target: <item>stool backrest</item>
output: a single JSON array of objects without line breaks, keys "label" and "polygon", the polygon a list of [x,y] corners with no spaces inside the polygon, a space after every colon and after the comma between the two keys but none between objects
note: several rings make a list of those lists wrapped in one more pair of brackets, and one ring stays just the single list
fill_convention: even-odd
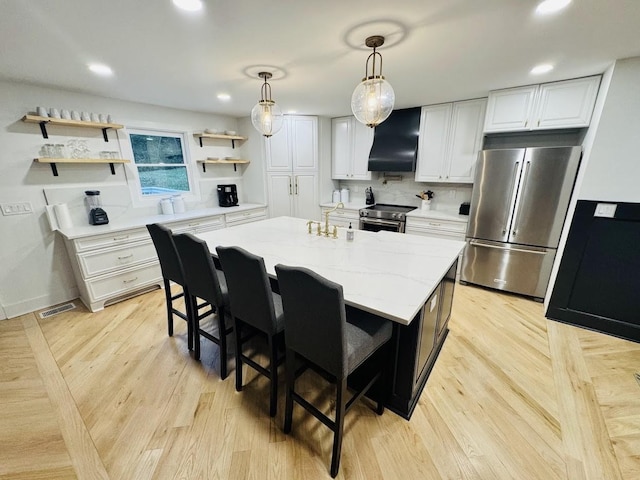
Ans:
[{"label": "stool backrest", "polygon": [[216,251],[226,278],[231,313],[234,317],[267,333],[276,333],[276,321],[272,293],[263,258],[250,253],[239,247],[217,247]]},{"label": "stool backrest", "polygon": [[280,265],[275,266],[283,305],[285,328],[285,342],[287,346],[330,373],[336,376],[347,373],[347,340],[345,334],[346,312],[344,303],[342,286],[325,278],[306,268]]},{"label": "stool backrest", "polygon": [[209,249],[206,242],[188,233],[178,234],[173,236],[174,243],[182,264],[185,278],[190,294],[213,303],[217,307],[223,305],[223,298],[214,263]]},{"label": "stool backrest", "polygon": [[153,242],[157,253],[161,268],[163,277],[166,279],[171,280],[181,285],[185,284],[183,269],[177,252],[174,243],[171,230],[160,224],[148,224],[146,226]]}]

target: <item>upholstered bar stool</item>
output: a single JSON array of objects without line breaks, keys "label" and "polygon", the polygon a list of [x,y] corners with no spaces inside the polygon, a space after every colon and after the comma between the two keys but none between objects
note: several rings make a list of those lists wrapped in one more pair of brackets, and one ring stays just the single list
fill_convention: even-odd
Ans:
[{"label": "upholstered bar stool", "polygon": [[[297,402],[334,432],[334,437],[330,475],[335,478],[339,469],[345,414],[382,376],[388,362],[383,362],[381,369],[375,372],[363,388],[347,401],[347,377],[379,349],[384,347],[392,336],[392,322],[360,310],[345,307],[342,286],[330,281],[306,268],[275,265],[284,310],[286,357],[286,398],[284,432],[289,433],[292,427],[293,401]],[[335,419],[331,419],[295,391],[295,377],[305,369],[297,369],[296,360],[315,366],[328,374],[322,376],[336,381],[336,406]],[[384,398],[377,398],[377,413],[382,414],[384,410]]]},{"label": "upholstered bar stool", "polygon": [[[190,310],[191,306],[188,300],[188,294],[182,265],[174,244],[171,230],[160,224],[149,224],[146,225],[155,247],[161,268],[165,290],[167,317],[168,335],[173,337],[173,316],[175,315],[187,322],[188,328],[188,347],[191,351],[193,342],[193,334],[190,320],[191,314]],[[185,312],[178,310],[174,307],[173,302],[183,296],[185,300]],[[173,282],[181,287],[182,291],[174,295],[171,290],[171,282]]]},{"label": "upholstered bar stool", "polygon": [[[232,321],[230,317],[228,295],[226,282],[223,272],[216,269],[209,249],[205,241],[197,238],[190,234],[184,233],[173,236],[174,243],[183,267],[187,288],[192,318],[194,341],[194,355],[195,359],[200,359],[200,335],[206,338],[219,346],[220,374],[221,378],[226,379],[228,370],[227,347],[227,335],[232,332]],[[201,328],[200,320],[217,313],[217,336]],[[197,305],[198,297],[211,306],[208,310],[200,313]]]},{"label": "upholstered bar stool", "polygon": [[[226,278],[231,312],[233,318],[236,343],[236,390],[241,391],[243,386],[242,375],[242,364],[247,364],[263,375],[270,379],[270,415],[275,417],[277,410],[277,390],[278,376],[277,369],[283,358],[278,358],[278,347],[282,342],[284,322],[282,316],[282,303],[279,295],[272,292],[263,259],[238,247],[217,247],[216,251]],[[248,326],[266,336],[269,349],[269,367],[265,368],[243,353],[243,344],[250,336],[243,337],[243,331]]]}]

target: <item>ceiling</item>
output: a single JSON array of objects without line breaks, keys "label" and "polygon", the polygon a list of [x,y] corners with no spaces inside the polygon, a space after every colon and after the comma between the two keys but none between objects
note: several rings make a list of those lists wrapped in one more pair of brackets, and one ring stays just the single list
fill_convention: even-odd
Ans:
[{"label": "ceiling", "polygon": [[[368,35],[383,34],[388,40],[381,50],[385,76],[395,89],[397,108],[482,97],[490,90],[601,73],[617,59],[640,55],[640,0],[574,0],[562,13],[543,17],[534,15],[537,0],[325,0],[316,3],[309,0],[205,0],[202,12],[190,13],[176,9],[170,0],[3,0],[0,6],[0,78],[138,102],[199,111],[246,117],[259,98],[261,81],[257,76],[260,66],[277,67],[272,83],[273,99],[286,111],[335,117],[350,114],[350,95],[364,74],[368,50],[363,43]],[[110,77],[99,77],[86,69],[89,62],[107,63],[115,73]],[[533,77],[528,71],[538,63],[553,63],[556,68],[548,74]],[[219,92],[231,95],[229,102],[217,99]]]}]

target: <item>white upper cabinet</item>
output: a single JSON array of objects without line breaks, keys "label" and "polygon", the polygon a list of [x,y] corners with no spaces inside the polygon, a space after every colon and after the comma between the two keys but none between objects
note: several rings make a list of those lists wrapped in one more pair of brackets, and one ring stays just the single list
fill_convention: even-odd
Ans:
[{"label": "white upper cabinet", "polygon": [[600,76],[595,76],[577,79],[530,86],[490,91],[484,128],[484,133],[546,129],[575,128],[588,127],[594,107],[600,81]]},{"label": "white upper cabinet", "polygon": [[359,122],[352,116],[332,119],[332,179],[371,180],[371,172],[368,171],[368,159],[373,140],[374,130]]},{"label": "white upper cabinet", "polygon": [[266,140],[266,170],[271,171],[316,171],[318,167],[318,117],[304,116],[285,116],[283,127],[279,132]]},{"label": "white upper cabinet", "polygon": [[422,106],[417,166],[414,180],[424,182],[473,183],[474,167],[482,141],[482,127],[485,115],[486,99],[480,99],[430,106]]}]

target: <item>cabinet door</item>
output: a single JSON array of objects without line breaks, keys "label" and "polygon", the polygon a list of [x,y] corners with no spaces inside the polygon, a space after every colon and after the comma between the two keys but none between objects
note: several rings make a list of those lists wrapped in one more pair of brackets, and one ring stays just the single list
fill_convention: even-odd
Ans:
[{"label": "cabinet door", "polygon": [[271,173],[267,175],[268,186],[268,192],[269,212],[271,218],[281,216],[292,216],[293,188],[292,175],[287,173]]},{"label": "cabinet door", "polygon": [[266,167],[267,171],[291,171],[292,165],[289,143],[289,135],[287,118],[285,118],[284,124],[280,131],[271,137],[265,139]]},{"label": "cabinet door", "polygon": [[474,177],[474,168],[482,140],[482,129],[485,113],[486,99],[474,100],[454,103],[453,107],[451,128],[449,138],[449,149],[448,160],[444,174],[446,181],[460,183],[473,183]]},{"label": "cabinet door", "polygon": [[368,169],[368,161],[371,148],[373,143],[374,129],[363,124],[357,121],[355,117],[351,117],[353,126],[353,154],[351,170],[351,178],[355,180],[371,180],[371,173]]},{"label": "cabinet door", "polygon": [[320,219],[320,210],[318,198],[318,181],[316,173],[299,173],[294,175],[293,186],[295,209],[294,207],[293,215],[299,218],[310,219]]},{"label": "cabinet door", "polygon": [[538,88],[537,85],[529,86],[493,91],[489,93],[486,118],[484,128],[484,132],[503,132],[510,131],[527,130],[531,128],[529,120],[533,111],[533,107]]},{"label": "cabinet door", "polygon": [[351,166],[353,155],[353,122],[351,117],[332,118],[332,179],[348,179],[351,172]]},{"label": "cabinet door", "polygon": [[449,133],[451,120],[452,104],[441,104],[443,105],[428,106],[422,107],[420,127],[419,144],[417,164],[415,178],[416,181],[438,182],[443,180],[443,172],[444,166],[447,156],[447,140]]},{"label": "cabinet door", "polygon": [[318,166],[318,144],[317,140],[318,124],[317,117],[295,116],[288,118],[292,164],[294,171],[316,171]]},{"label": "cabinet door", "polygon": [[531,128],[538,129],[565,128],[576,128],[589,126],[600,82],[600,76],[544,84],[540,86],[540,90],[536,123]]}]

